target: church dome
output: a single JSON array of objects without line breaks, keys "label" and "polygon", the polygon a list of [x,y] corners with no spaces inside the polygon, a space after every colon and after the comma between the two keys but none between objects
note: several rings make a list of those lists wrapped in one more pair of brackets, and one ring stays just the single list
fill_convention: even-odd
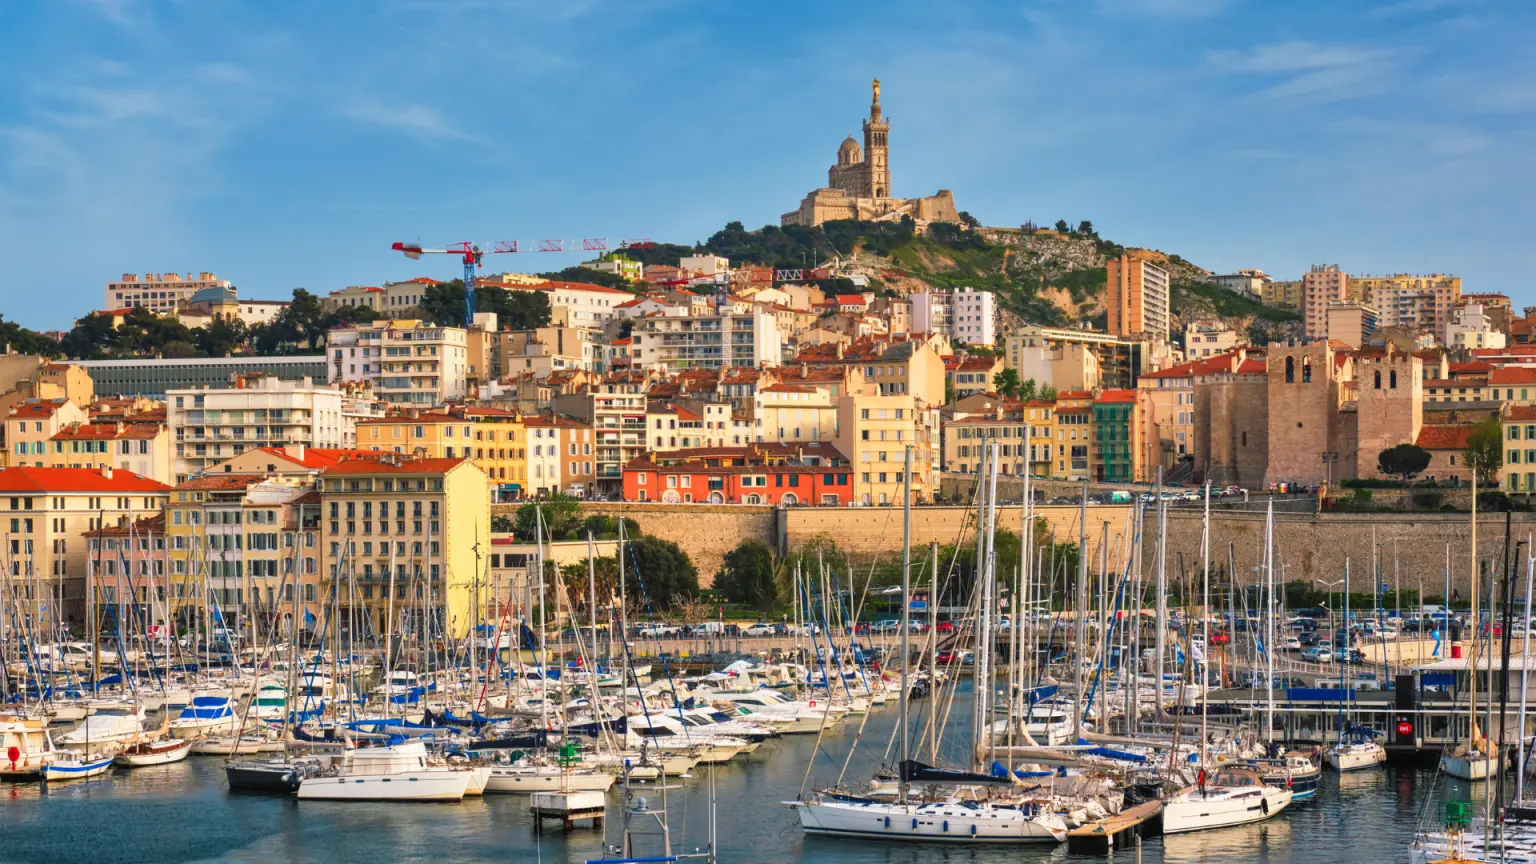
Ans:
[{"label": "church dome", "polygon": [[862,161],[862,154],[859,144],[853,137],[849,136],[842,143],[838,150],[838,160],[839,164],[854,164]]},{"label": "church dome", "polygon": [[234,293],[225,288],[218,286],[211,286],[199,290],[191,296],[188,302],[193,303],[227,304],[238,302]]}]

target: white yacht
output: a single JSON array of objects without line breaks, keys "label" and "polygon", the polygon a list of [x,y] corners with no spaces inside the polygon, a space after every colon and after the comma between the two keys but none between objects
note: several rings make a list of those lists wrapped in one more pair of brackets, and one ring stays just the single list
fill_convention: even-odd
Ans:
[{"label": "white yacht", "polygon": [[1324,759],[1329,768],[1342,773],[1373,768],[1385,764],[1387,757],[1385,749],[1374,741],[1343,742],[1333,745],[1324,751]]},{"label": "white yacht", "polygon": [[40,719],[5,717],[0,719],[0,780],[23,780],[40,778],[43,767],[60,758],[44,721]]},{"label": "white yacht", "polygon": [[1228,827],[1262,821],[1277,814],[1292,802],[1292,790],[1266,786],[1258,774],[1250,770],[1238,768],[1226,768],[1216,771],[1202,789],[1192,786],[1166,801],[1163,813],[1163,828],[1165,835]]},{"label": "white yacht", "polygon": [[901,803],[823,794],[810,796],[806,801],[785,802],[795,810],[806,833],[927,842],[988,843],[1059,843],[1066,839],[1068,827],[1062,817],[1028,804],[998,804],[961,799],[924,803]]},{"label": "white yacht", "polygon": [[459,801],[463,799],[473,778],[470,772],[428,766],[425,745],[419,741],[409,741],[398,745],[363,748],[347,751],[340,766],[331,771],[305,777],[300,783],[297,795],[300,800],[376,801]]},{"label": "white yacht", "polygon": [[100,705],[75,728],[57,738],[55,743],[67,747],[76,747],[94,751],[134,741],[142,736],[142,722],[146,713],[140,706],[129,703],[112,703]]}]

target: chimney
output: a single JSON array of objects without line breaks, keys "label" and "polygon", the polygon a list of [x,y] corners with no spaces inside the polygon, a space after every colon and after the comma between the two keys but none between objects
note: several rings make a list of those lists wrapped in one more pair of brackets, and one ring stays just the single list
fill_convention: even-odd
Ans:
[{"label": "chimney", "polygon": [[111,480],[113,476],[113,468],[109,465],[103,465],[100,470],[103,477],[108,480]]}]

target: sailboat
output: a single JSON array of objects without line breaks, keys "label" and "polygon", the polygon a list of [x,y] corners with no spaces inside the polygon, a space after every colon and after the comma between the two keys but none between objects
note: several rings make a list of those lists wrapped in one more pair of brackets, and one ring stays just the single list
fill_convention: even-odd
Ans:
[{"label": "sailboat", "polygon": [[[1386,750],[1374,740],[1375,731],[1346,721],[1344,703],[1341,699],[1339,703],[1338,736],[1334,744],[1325,749],[1323,758],[1330,769],[1343,773],[1373,768],[1384,764],[1386,760]],[[1348,652],[1353,649],[1353,635],[1350,622],[1349,602],[1350,560],[1346,557],[1344,579],[1344,611],[1342,629],[1345,644],[1341,651]],[[1349,664],[1344,662],[1344,690],[1349,693]]]},{"label": "sailboat", "polygon": [[[1183,833],[1248,824],[1271,818],[1289,806],[1294,796],[1293,789],[1267,785],[1260,774],[1251,769],[1225,766],[1204,780],[1173,795],[1165,801],[1163,812],[1163,829],[1165,834]],[[1204,605],[1202,611],[1207,633],[1204,644],[1209,645],[1210,529],[1210,486],[1208,482],[1205,487],[1202,539]],[[1206,698],[1202,696],[1200,758],[1201,765],[1210,765]],[[1202,668],[1202,679],[1209,676]]]},{"label": "sailboat", "polygon": [[[902,681],[899,690],[900,783],[895,800],[823,790],[786,802],[795,812],[805,833],[889,840],[972,843],[1058,843],[1066,840],[1068,824],[1039,803],[1010,796],[991,797],[989,791],[1011,790],[1015,779],[1004,770],[1000,776],[978,772],[938,770],[911,759],[907,709],[910,696],[906,668],[911,662],[911,490],[912,448],[908,446],[905,454],[903,524],[903,574],[901,639]],[[985,649],[993,634],[986,619],[991,578],[991,531],[995,525],[997,456],[995,443],[984,450],[983,465],[991,464],[990,474],[984,467],[979,476],[982,489],[990,484],[990,494],[979,494],[981,517],[977,521],[978,547],[987,551],[978,557],[980,623],[977,628],[982,651],[976,675],[978,682],[985,680]],[[966,795],[949,795],[933,800],[922,800],[911,795],[910,783],[936,780],[960,786]],[[990,714],[982,704],[975,714],[991,726]],[[978,683],[976,700],[985,703],[984,685]]]},{"label": "sailboat", "polygon": [[471,772],[428,766],[425,746],[420,740],[393,745],[361,748],[347,751],[340,765],[331,772],[318,773],[301,779],[297,793],[300,800],[374,801],[459,801],[463,799],[473,778]]},{"label": "sailboat", "polygon": [[[1478,700],[1477,682],[1480,640],[1479,576],[1477,550],[1477,478],[1474,470],[1472,481],[1471,568],[1471,607],[1470,620],[1473,630],[1470,657],[1467,663],[1469,694],[1469,737],[1455,747],[1442,752],[1439,767],[1442,772],[1457,779],[1470,782],[1487,780],[1497,773],[1497,757],[1488,751],[1488,742],[1483,738],[1477,722]],[[1488,629],[1491,641],[1493,631],[1491,611]]]}]

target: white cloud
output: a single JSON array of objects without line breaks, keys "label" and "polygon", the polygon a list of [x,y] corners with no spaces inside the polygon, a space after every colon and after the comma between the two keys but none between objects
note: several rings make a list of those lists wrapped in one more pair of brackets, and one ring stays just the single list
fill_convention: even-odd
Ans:
[{"label": "white cloud", "polygon": [[342,116],[360,122],[390,128],[423,139],[481,141],[478,137],[459,129],[452,124],[435,108],[418,104],[388,105],[372,100],[363,100],[344,107],[341,112]]},{"label": "white cloud", "polygon": [[1206,53],[1206,60],[1218,70],[1233,74],[1280,78],[1278,82],[1253,92],[1250,97],[1261,100],[1291,100],[1324,101],[1352,98],[1382,92],[1391,86],[1392,72],[1398,59],[1397,52],[1382,48],[1300,41],[1289,41],[1256,46],[1245,50],[1213,50]]}]

